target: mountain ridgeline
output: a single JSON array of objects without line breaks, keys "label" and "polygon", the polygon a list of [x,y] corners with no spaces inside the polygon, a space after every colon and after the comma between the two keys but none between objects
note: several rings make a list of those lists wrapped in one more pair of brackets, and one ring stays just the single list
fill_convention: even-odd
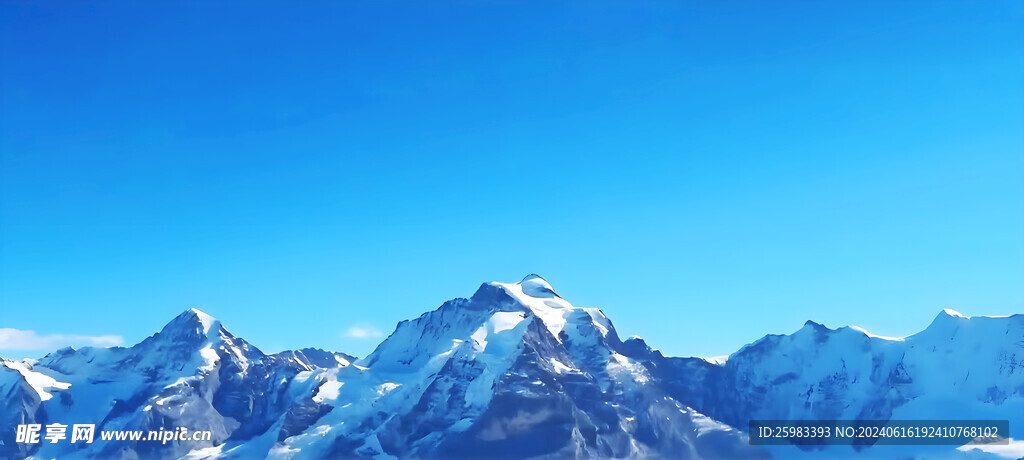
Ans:
[{"label": "mountain ridgeline", "polygon": [[[453,299],[413,320],[402,323],[365,359],[311,348],[268,354],[229,332],[219,321],[195,309],[183,312],[159,332],[132,347],[61,349],[38,360],[4,360],[0,370],[0,423],[0,458],[191,459],[214,458],[663,458],[670,459],[843,458],[1017,458],[1024,438],[1024,315],[968,318],[950,310],[942,311],[924,331],[901,339],[878,337],[854,327],[830,329],[810,321],[791,335],[769,335],[740,349],[723,362],[664,356],[637,337],[621,340],[611,322],[599,309],[574,307],[541,278],[532,274],[518,283],[485,283],[469,298]],[[879,420],[950,419],[1009,419],[1011,443],[1001,449],[943,446],[751,446],[745,431],[751,419]],[[20,424],[93,423],[100,430],[209,430],[210,440],[159,442],[143,440],[17,443],[14,428]]]}]

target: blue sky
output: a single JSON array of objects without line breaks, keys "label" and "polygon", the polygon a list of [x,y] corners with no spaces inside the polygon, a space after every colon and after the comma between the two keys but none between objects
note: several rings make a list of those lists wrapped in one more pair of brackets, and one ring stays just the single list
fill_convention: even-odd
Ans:
[{"label": "blue sky", "polygon": [[148,2],[61,3],[16,1],[0,4],[0,175],[0,356],[38,356],[60,343],[137,343],[189,306],[203,309],[265,351],[316,345],[363,356],[402,319],[412,318],[454,297],[470,296],[483,281],[514,281],[536,271],[576,306],[602,307],[623,336],[639,334],[669,355],[725,355],[767,333],[792,333],[809,318],[833,327],[854,324],[881,335],[902,336],[923,329],[943,307],[973,316],[1024,313],[1024,34],[1021,2],[486,2],[308,2],[296,3]]}]

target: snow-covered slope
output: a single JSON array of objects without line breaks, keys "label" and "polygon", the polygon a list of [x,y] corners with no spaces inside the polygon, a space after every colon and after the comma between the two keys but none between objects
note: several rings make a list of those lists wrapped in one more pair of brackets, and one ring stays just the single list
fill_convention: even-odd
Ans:
[{"label": "snow-covered slope", "polygon": [[[227,331],[217,320],[197,310],[186,311],[153,336],[130,348],[59,350],[39,360],[5,361],[0,369],[0,422],[9,427],[22,423],[98,423],[97,429],[159,430],[181,426],[214,432],[208,442],[97,442],[82,448],[65,444],[14,444],[13,429],[0,433],[0,458],[283,458],[769,458],[973,458],[1024,453],[1024,315],[970,318],[945,310],[923,332],[903,338],[878,337],[854,327],[831,329],[810,321],[792,335],[769,335],[722,359],[665,357],[637,336],[621,341],[611,321],[599,309],[574,307],[545,280],[533,274],[516,283],[485,283],[469,298],[454,299],[413,320],[404,322],[364,359],[310,348],[268,355]],[[1013,444],[983,451],[968,446],[900,447],[759,448],[749,445],[744,432],[750,419],[1009,419]]]},{"label": "snow-covered slope", "polygon": [[15,427],[20,424],[46,423],[45,411],[40,410],[42,402],[53,398],[53,394],[68,389],[69,383],[57,381],[51,377],[35,370],[31,360],[17,361],[0,358],[0,411],[0,426],[11,428],[0,431],[0,458],[19,458],[27,455],[31,446],[26,444],[16,444]]},{"label": "snow-covered slope", "polygon": [[276,353],[273,356],[280,359],[293,361],[305,370],[313,370],[319,368],[331,368],[348,366],[357,359],[352,356],[344,353],[327,351],[317,348],[305,348],[297,350],[289,350]]},{"label": "snow-covered slope", "polygon": [[[35,362],[4,361],[5,368],[21,375],[21,384],[8,371],[0,375],[0,392],[20,391],[20,395],[7,399],[3,415],[9,419],[19,406],[24,408],[21,419],[44,423],[97,423],[97,429],[118,430],[161,430],[183,426],[193,430],[212,430],[211,441],[157,443],[129,441],[72,445],[65,443],[44,443],[32,446],[38,458],[111,458],[139,456],[145,458],[176,458],[196,448],[222,444],[232,439],[246,439],[265,432],[295,406],[296,400],[284,384],[301,372],[320,368],[310,363],[304,352],[268,355],[227,331],[217,320],[192,308],[172,320],[160,332],[129,348],[105,348],[61,349]],[[23,450],[28,445],[9,443],[5,437],[0,448],[0,456],[18,457],[11,445]],[[304,428],[309,421],[295,415],[290,421]]]},{"label": "snow-covered slope", "polygon": [[[1024,314],[1007,317],[967,317],[946,309],[921,333],[903,338],[878,337],[853,326],[831,329],[810,321],[792,335],[769,335],[732,354],[721,366],[702,361],[671,358],[658,359],[657,374],[660,378],[691,382],[673,393],[714,417],[733,426],[746,426],[750,419],[881,420],[1009,420],[1011,438],[1024,440]],[[940,454],[960,458],[959,453],[946,446],[933,447],[909,446],[902,448],[888,446],[868,449],[862,454],[869,458],[940,458]],[[851,447],[835,446],[826,450],[829,458],[857,454]],[[783,457],[794,457],[798,452],[779,448]]]},{"label": "snow-covered slope", "polygon": [[272,458],[319,458],[377,456],[461,458],[502,457],[711,457],[724,454],[755,458],[764,453],[748,446],[741,432],[712,420],[670,396],[648,374],[643,365],[619,352],[623,346],[608,319],[597,309],[577,308],[557,295],[545,280],[531,275],[519,283],[487,283],[469,299],[455,299],[412,321],[403,322],[369,357],[337,372],[320,372],[326,381],[317,396],[335,408],[309,429],[274,446],[268,453]]}]

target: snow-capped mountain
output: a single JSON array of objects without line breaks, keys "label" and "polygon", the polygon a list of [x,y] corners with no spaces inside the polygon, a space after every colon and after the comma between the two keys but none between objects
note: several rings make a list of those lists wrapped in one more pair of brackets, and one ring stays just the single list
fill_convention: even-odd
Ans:
[{"label": "snow-capped mountain", "polygon": [[[320,412],[304,412],[286,386],[298,373],[321,368],[316,364],[326,361],[322,355],[309,350],[268,355],[227,331],[220,322],[200,311],[191,309],[175,318],[156,334],[129,348],[105,348],[61,349],[38,360],[14,361],[4,360],[0,389],[7,397],[3,415],[11,428],[0,434],[0,458],[20,458],[30,446],[34,456],[40,458],[177,458],[198,447],[219,445],[234,439],[248,439],[264,433],[281,419],[285,430],[302,431]],[[183,426],[193,430],[211,430],[211,441],[157,443],[127,441],[86,444],[46,443],[31,445],[15,443],[14,426],[21,423],[94,423],[108,430],[165,430]],[[331,367],[344,367],[348,362],[340,355]]]},{"label": "snow-capped mountain", "polygon": [[268,453],[271,458],[316,458],[392,456],[448,458],[526,457],[733,457],[756,458],[766,453],[749,446],[739,430],[716,422],[666,393],[640,362],[628,356],[609,319],[598,309],[578,308],[558,296],[545,280],[531,275],[517,284],[491,283],[483,285],[470,299],[456,299],[412,321],[404,321],[372,354],[350,367],[319,373],[324,382],[314,398],[336,407],[309,430],[273,446]]},{"label": "snow-capped mountain", "polygon": [[[949,309],[942,311],[923,332],[903,338],[878,337],[854,326],[831,329],[810,321],[792,335],[770,335],[740,349],[719,366],[693,359],[653,357],[652,374],[677,386],[671,394],[694,405],[708,415],[732,426],[745,427],[751,419],[801,420],[1009,420],[1011,446],[1002,447],[988,446],[985,450],[1005,453],[1004,458],[1024,457],[1024,389],[1024,315],[969,318]],[[970,445],[955,451],[948,446],[890,446],[870,448],[858,454],[866,446],[814,447],[806,458],[820,458],[823,449],[829,458],[965,458],[968,453],[985,458],[983,451]],[[772,449],[783,458],[797,457],[803,453],[788,447]]]},{"label": "snow-capped mountain", "polygon": [[[666,357],[636,337],[621,341],[609,319],[599,309],[574,307],[541,278],[532,274],[518,283],[485,283],[471,297],[452,300],[416,319],[404,322],[367,357],[360,359],[311,348],[268,355],[227,331],[218,321],[197,310],[186,311],[153,336],[130,348],[59,350],[39,360],[5,361],[0,369],[0,420],[10,429],[0,433],[0,458],[383,458],[804,458],[837,457],[868,458],[1014,458],[1024,436],[1024,315],[966,318],[947,309],[923,332],[904,338],[877,337],[851,326],[832,330],[811,321],[792,335],[770,335],[745,347],[718,363],[699,358]],[[981,450],[968,446],[900,446],[807,448],[750,446],[745,431],[750,419],[1008,419],[1014,444]],[[214,433],[210,441],[147,442],[114,441],[85,444],[15,444],[13,427],[20,423],[97,423],[99,429],[165,430],[180,426]]]}]

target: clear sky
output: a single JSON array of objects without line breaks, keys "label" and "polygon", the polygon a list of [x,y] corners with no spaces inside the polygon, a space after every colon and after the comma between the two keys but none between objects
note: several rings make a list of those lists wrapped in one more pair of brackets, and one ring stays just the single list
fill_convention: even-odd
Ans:
[{"label": "clear sky", "polygon": [[768,333],[791,333],[810,318],[833,328],[853,323],[880,335],[901,336],[921,330],[946,306],[971,316],[1024,313],[1024,3],[1018,2],[418,2],[87,2],[6,1],[0,4],[0,329],[0,356],[40,356],[50,347],[71,343],[137,343],[188,307],[199,307],[266,352],[313,345],[364,356],[398,322],[474,292],[482,281],[514,281],[536,271],[576,306],[601,307],[623,336],[638,334],[669,355],[725,355]]}]

